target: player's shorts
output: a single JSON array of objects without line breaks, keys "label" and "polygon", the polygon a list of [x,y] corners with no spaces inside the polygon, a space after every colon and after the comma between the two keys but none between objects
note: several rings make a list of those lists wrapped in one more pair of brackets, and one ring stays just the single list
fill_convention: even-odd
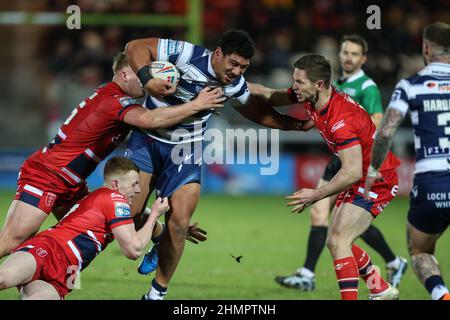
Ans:
[{"label": "player's shorts", "polygon": [[202,154],[203,147],[201,141],[191,143],[177,144],[169,144],[156,140],[141,132],[134,130],[130,137],[125,154],[125,157],[131,160],[138,166],[141,171],[155,175],[157,195],[163,197],[169,197],[178,189],[184,185],[190,183],[201,183],[201,176]]},{"label": "player's shorts", "polygon": [[376,218],[388,205],[393,198],[398,194],[398,176],[396,170],[383,171],[383,180],[375,182],[369,194],[371,200],[367,202],[364,198],[364,186],[359,183],[354,185],[349,189],[340,193],[336,203],[336,207],[340,207],[344,203],[351,203],[366,210],[372,214],[372,216]]},{"label": "player's shorts", "polygon": [[408,214],[408,222],[420,231],[430,234],[439,234],[444,232],[450,224],[450,172],[444,171],[442,172],[429,172],[416,174],[414,178],[413,185],[410,195],[410,208]]},{"label": "player's shorts", "polygon": [[32,254],[36,262],[36,270],[31,281],[40,280],[44,281],[52,285],[58,293],[61,299],[63,299],[70,292],[73,287],[78,266],[71,266],[69,261],[63,250],[56,240],[49,237],[37,235],[29,239],[14,249],[11,253],[22,251]]},{"label": "player's shorts", "polygon": [[20,170],[18,178],[17,189],[15,199],[29,204],[39,209],[48,214],[55,208],[63,208],[68,210],[78,201],[88,194],[88,188],[85,182],[78,185],[74,186],[69,183],[56,173],[47,168],[34,160],[32,156],[24,162]]},{"label": "player's shorts", "polygon": [[332,154],[332,157],[326,167],[323,174],[322,179],[326,181],[330,181],[337,173],[341,168],[342,163],[341,162],[339,157],[334,154]]}]

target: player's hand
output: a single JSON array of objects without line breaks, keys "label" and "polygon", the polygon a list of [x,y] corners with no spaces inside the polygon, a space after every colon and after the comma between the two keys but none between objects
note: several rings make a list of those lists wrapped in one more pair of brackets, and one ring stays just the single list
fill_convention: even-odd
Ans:
[{"label": "player's hand", "polygon": [[289,206],[294,206],[294,208],[290,211],[293,213],[299,213],[301,212],[309,206],[316,202],[318,200],[317,191],[314,189],[308,189],[304,188],[306,189],[301,189],[295,192],[293,195],[286,197],[286,200],[293,200],[286,205]]},{"label": "player's hand", "polygon": [[164,214],[165,213],[169,210],[169,206],[168,199],[167,197],[162,198],[160,197],[159,196],[153,204],[151,210],[151,214],[155,214],[157,218]]},{"label": "player's hand", "polygon": [[374,183],[377,181],[383,180],[381,173],[378,171],[374,172],[368,169],[368,172],[366,178],[364,192],[364,198],[366,201],[370,201],[371,199],[369,195]]},{"label": "player's hand", "polygon": [[206,87],[200,91],[195,99],[191,101],[198,112],[199,111],[214,108],[220,108],[224,106],[223,102],[225,102],[227,98],[224,95],[223,91],[221,87],[213,88]]},{"label": "player's hand", "polygon": [[195,244],[197,244],[206,240],[207,240],[206,236],[207,232],[196,225],[198,225],[198,223],[196,222],[194,223],[189,225],[189,226],[186,237],[187,240]]},{"label": "player's hand", "polygon": [[145,85],[144,88],[151,96],[158,97],[164,97],[172,94],[175,93],[176,89],[176,85],[173,85],[167,81],[164,80],[159,78],[152,78],[154,79],[150,79]]}]

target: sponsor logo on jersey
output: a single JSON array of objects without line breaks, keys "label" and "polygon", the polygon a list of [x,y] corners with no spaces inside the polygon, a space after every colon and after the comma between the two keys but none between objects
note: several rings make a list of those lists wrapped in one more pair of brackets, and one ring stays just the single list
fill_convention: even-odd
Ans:
[{"label": "sponsor logo on jersey", "polygon": [[113,199],[115,198],[124,199],[123,195],[119,193],[114,193],[114,191],[111,195],[112,200]]},{"label": "sponsor logo on jersey", "polygon": [[177,54],[182,52],[184,45],[184,43],[180,41],[170,40],[168,40],[168,55],[172,55]]},{"label": "sponsor logo on jersey", "polygon": [[47,256],[48,252],[47,254],[47,251],[41,248],[37,248],[39,249],[36,249],[36,253],[39,257],[43,257]]},{"label": "sponsor logo on jersey", "polygon": [[47,193],[45,199],[45,205],[48,207],[52,207],[54,205],[56,198],[56,194],[52,193]]},{"label": "sponsor logo on jersey", "polygon": [[122,202],[115,202],[115,216],[119,218],[124,217],[129,217],[131,213],[130,207],[128,203]]},{"label": "sponsor logo on jersey", "polygon": [[341,120],[337,122],[332,126],[331,131],[333,133],[339,129],[345,126],[345,124],[344,120]]},{"label": "sponsor logo on jersey", "polygon": [[136,99],[132,98],[128,96],[125,96],[118,99],[120,104],[123,106],[121,107],[125,107],[136,104],[139,104]]}]

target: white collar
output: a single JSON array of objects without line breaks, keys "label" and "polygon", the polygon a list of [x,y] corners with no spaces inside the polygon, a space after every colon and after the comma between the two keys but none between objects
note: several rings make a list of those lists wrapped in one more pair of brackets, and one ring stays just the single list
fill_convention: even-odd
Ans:
[{"label": "white collar", "polygon": [[346,82],[352,82],[356,80],[365,75],[364,71],[361,68],[357,73],[353,75],[346,79]]},{"label": "white collar", "polygon": [[216,80],[217,78],[217,76],[214,70],[213,69],[211,61],[212,59],[213,53],[211,53],[209,54],[208,63],[208,71]]}]

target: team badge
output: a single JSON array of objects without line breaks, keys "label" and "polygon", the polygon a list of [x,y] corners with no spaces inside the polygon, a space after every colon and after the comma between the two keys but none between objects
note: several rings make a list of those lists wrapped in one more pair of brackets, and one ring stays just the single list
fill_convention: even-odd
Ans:
[{"label": "team badge", "polygon": [[52,193],[47,193],[45,199],[45,205],[48,207],[52,207],[54,204],[57,197],[56,194]]},{"label": "team badge", "polygon": [[118,99],[120,104],[123,106],[121,107],[126,107],[132,105],[139,104],[137,100],[128,96],[125,96]]},{"label": "team badge", "polygon": [[47,251],[41,248],[37,248],[39,249],[36,249],[36,253],[39,257],[43,257],[47,256],[48,252],[47,254]]},{"label": "team badge", "polygon": [[119,218],[126,217],[130,217],[131,213],[130,207],[128,203],[124,202],[115,202],[115,216]]}]

